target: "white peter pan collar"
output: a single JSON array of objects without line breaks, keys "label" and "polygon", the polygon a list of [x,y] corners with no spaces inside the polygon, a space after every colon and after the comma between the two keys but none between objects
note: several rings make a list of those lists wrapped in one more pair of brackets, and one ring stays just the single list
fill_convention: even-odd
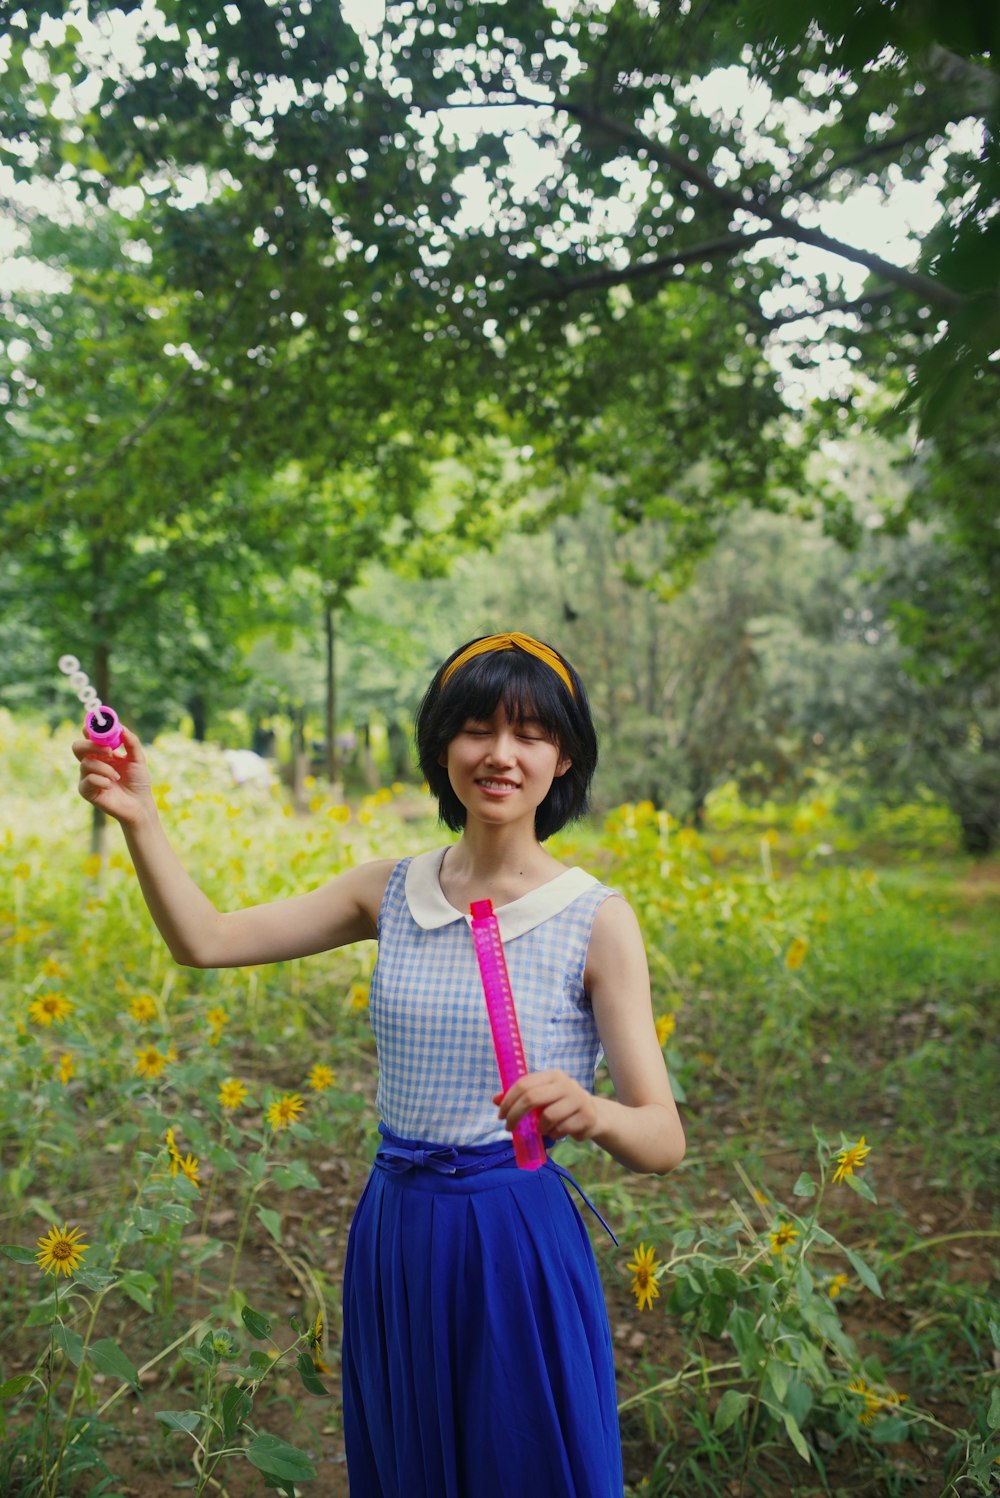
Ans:
[{"label": "white peter pan collar", "polygon": [[[496,908],[501,938],[505,942],[528,932],[549,918],[560,913],[585,891],[598,882],[594,877],[580,868],[569,868],[555,878],[507,904]],[[405,874],[405,895],[410,912],[417,925],[424,929],[436,929],[462,919],[470,921],[471,917],[452,905],[446,898],[440,884],[440,873],[447,847],[417,855],[411,859]]]}]

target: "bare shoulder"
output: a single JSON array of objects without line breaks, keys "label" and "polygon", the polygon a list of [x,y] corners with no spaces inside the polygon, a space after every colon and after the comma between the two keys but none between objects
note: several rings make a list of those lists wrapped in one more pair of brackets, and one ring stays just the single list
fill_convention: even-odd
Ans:
[{"label": "bare shoulder", "polygon": [[595,982],[622,974],[622,970],[645,969],[645,948],[637,917],[625,897],[616,894],[603,901],[595,916],[587,956],[585,980],[588,988]]},{"label": "bare shoulder", "polygon": [[374,935],[377,928],[378,916],[390,877],[400,861],[396,859],[381,859],[361,864],[337,876],[329,882],[328,888],[348,896],[354,900],[358,909],[369,921]]}]

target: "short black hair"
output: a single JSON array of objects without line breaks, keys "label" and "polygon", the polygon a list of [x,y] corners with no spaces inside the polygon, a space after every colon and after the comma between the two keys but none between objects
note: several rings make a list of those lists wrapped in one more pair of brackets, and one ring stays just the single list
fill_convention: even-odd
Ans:
[{"label": "short black hair", "polygon": [[469,645],[463,645],[446,660],[436,673],[422,701],[416,720],[416,742],[422,773],[438,802],[440,819],[452,832],[464,829],[467,811],[456,795],[440,758],[469,719],[488,721],[501,703],[510,721],[531,718],[539,722],[571,764],[565,774],[556,778],[536,811],[535,832],[540,842],[588,810],[591,784],[598,760],[597,736],[583,683],[572,665],[558,652],[573,685],[572,694],[553,666],[518,648],[492,650],[470,658],[442,685],[442,678],[449,666]]}]

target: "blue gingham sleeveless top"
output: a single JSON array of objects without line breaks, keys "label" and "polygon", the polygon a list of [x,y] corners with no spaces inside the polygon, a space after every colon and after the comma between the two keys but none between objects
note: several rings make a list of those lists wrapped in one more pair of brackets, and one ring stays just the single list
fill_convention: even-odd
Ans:
[{"label": "blue gingham sleeveless top", "polygon": [[[454,1145],[479,1145],[508,1138],[491,1098],[501,1087],[469,919],[446,900],[438,879],[446,848],[401,861],[391,874],[379,912],[378,955],[370,990],[370,1017],[380,1059],[377,1105],[385,1124],[397,1136]],[[591,1092],[601,1048],[593,1013],[584,991],[584,969],[594,919],[601,904],[614,892],[580,869],[568,869],[547,884],[496,910],[529,1071],[560,1068]]]}]

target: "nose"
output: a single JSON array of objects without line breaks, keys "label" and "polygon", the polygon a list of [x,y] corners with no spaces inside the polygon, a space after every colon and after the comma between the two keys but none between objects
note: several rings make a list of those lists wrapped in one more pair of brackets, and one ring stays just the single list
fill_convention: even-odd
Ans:
[{"label": "nose", "polygon": [[515,737],[509,728],[505,727],[496,731],[491,738],[488,745],[488,759],[495,765],[506,765],[512,762],[515,752]]}]

